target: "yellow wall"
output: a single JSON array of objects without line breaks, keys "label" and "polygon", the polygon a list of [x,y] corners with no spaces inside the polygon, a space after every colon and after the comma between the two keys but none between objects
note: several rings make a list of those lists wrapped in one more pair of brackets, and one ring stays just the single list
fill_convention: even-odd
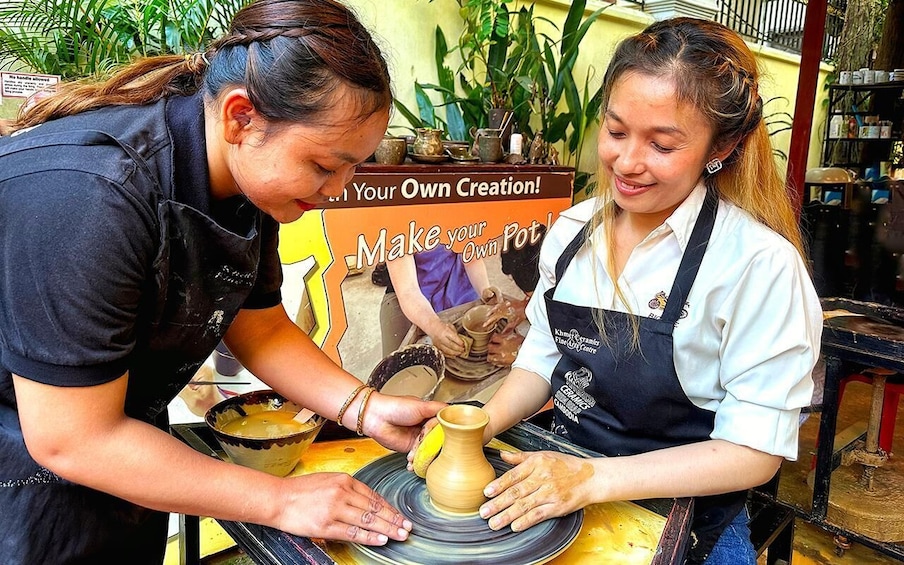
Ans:
[{"label": "yellow wall", "polygon": [[[449,43],[454,45],[460,28],[457,1],[450,0],[346,0],[372,32],[377,36],[389,60],[396,96],[410,109],[416,109],[413,86],[415,80],[424,83],[435,83],[437,79],[433,55],[435,25],[440,24]],[[599,86],[615,44],[626,36],[639,31],[654,21],[652,17],[635,8],[610,6],[586,36],[580,50],[580,57],[576,66],[575,79],[581,84],[587,72],[591,72],[591,87]],[[751,44],[752,50],[758,55],[763,73],[761,88],[764,101],[774,97],[785,98],[768,103],[766,112],[786,111],[793,114],[796,97],[799,57],[772,48]],[[822,64],[813,120],[807,168],[819,166],[822,136],[824,130],[826,94],[822,84],[831,67]],[[537,0],[534,4],[536,14],[559,24],[563,23],[570,3],[566,0]],[[581,165],[581,170],[594,170],[596,131],[588,135]],[[775,147],[787,155],[789,151],[790,135],[789,131],[772,137]],[[606,4],[598,0],[588,0],[587,14]],[[402,127],[408,123],[399,113],[392,118],[392,125]],[[509,6],[514,9],[525,3],[515,0]],[[785,171],[786,162],[778,158],[778,165]],[[553,37],[560,37],[554,30],[548,30]]]},{"label": "yellow wall", "polygon": [[[450,45],[455,45],[461,25],[456,0],[345,0],[376,37],[389,63],[395,94],[409,109],[416,109],[413,86],[415,80],[425,83],[435,83],[437,79],[433,55],[435,26],[440,25]],[[615,44],[624,37],[640,30],[653,21],[652,17],[635,8],[610,6],[590,30],[581,46],[575,77],[580,85],[589,71],[593,88],[599,85]],[[750,45],[759,57],[763,71],[762,94],[764,101],[776,96],[784,99],[767,104],[766,111],[786,111],[793,114],[800,57],[767,47]],[[823,82],[831,67],[822,64],[813,120],[807,168],[819,166],[822,139],[825,125],[825,93]],[[570,3],[566,0],[536,0],[534,13],[559,24],[563,23]],[[596,131],[589,132],[580,170],[594,170]],[[6,99],[0,107],[0,117],[14,117],[21,99]],[[773,137],[775,147],[787,155],[790,141],[790,131]],[[392,119],[393,131],[400,133],[408,122],[397,112]],[[607,3],[597,0],[588,0],[587,14]],[[526,2],[513,0],[509,7],[516,9]],[[561,35],[548,27],[547,31],[553,38]],[[780,159],[778,163],[784,169],[787,163]]]}]

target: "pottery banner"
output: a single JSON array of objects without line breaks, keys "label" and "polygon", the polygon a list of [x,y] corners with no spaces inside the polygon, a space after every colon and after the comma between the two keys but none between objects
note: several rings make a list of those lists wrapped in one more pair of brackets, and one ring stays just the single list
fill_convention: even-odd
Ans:
[{"label": "pottery banner", "polygon": [[[574,172],[569,167],[486,165],[416,165],[384,166],[365,163],[347,186],[343,194],[317,210],[306,212],[300,220],[280,228],[280,252],[285,274],[283,289],[285,309],[324,351],[350,372],[364,380],[390,349],[385,345],[387,296],[395,292],[385,264],[417,255],[422,289],[440,279],[450,260],[471,277],[485,269],[490,284],[509,296],[520,299],[536,276],[536,256],[547,229],[561,211],[572,204]],[[432,296],[434,311],[445,307]],[[424,261],[431,260],[428,276],[424,274]],[[514,260],[528,253],[532,260]]]}]

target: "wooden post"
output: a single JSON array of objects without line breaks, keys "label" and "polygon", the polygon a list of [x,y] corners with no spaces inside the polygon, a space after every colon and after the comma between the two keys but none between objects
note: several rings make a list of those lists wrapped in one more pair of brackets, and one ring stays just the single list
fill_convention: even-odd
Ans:
[{"label": "wooden post", "polygon": [[798,86],[792,128],[786,184],[793,197],[793,203],[799,215],[804,196],[804,184],[813,118],[819,67],[822,53],[827,9],[827,0],[811,0],[807,5],[805,18]]}]

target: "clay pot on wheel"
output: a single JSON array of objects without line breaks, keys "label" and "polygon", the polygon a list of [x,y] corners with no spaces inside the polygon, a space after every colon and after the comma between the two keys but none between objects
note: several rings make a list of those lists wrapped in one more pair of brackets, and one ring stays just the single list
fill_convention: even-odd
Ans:
[{"label": "clay pot on wheel", "polygon": [[490,420],[484,409],[470,405],[461,404],[447,406],[438,412],[437,417],[444,433],[443,447],[439,455],[426,471],[426,487],[432,503],[439,510],[456,514],[475,514],[486,499],[482,491],[496,476],[494,468],[488,461],[483,450],[483,433]]}]

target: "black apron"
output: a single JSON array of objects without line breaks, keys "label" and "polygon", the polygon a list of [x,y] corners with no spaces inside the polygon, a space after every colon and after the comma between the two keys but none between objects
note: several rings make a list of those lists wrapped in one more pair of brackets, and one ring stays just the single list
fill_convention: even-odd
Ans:
[{"label": "black apron", "polygon": [[[129,373],[125,410],[128,415],[168,431],[167,405],[188,382],[219,342],[254,287],[260,258],[261,213],[248,205],[242,234],[227,230],[206,214],[173,199],[173,184],[163,181],[156,207],[160,235],[158,253],[140,305],[142,324],[128,365]],[[162,563],[166,545],[168,513],[150,510],[110,495],[62,479],[33,461],[23,446],[9,463],[15,474],[0,484],[7,505],[3,511],[23,515],[18,529],[0,534],[0,553],[15,563]],[[107,144],[117,146],[135,162],[146,182],[160,184],[141,155],[112,136],[98,131],[85,131],[59,135],[60,149],[67,155],[81,144]],[[18,421],[3,424],[18,427]],[[47,135],[40,142],[48,143]]]},{"label": "black apron", "polygon": [[[680,317],[705,252],[718,208],[718,197],[709,190],[693,230],[661,318],[647,318],[609,310],[596,311],[604,320],[605,335],[601,335],[594,318],[594,309],[554,300],[555,285],[544,293],[551,333],[562,356],[551,378],[554,406],[553,431],[574,443],[609,456],[630,455],[707,440],[713,430],[715,413],[694,406],[680,386],[673,361],[673,330]],[[719,495],[696,498],[688,563],[702,563],[727,525],[736,517],[746,502],[746,490]],[[560,281],[568,266],[585,241],[589,227],[589,222],[565,248],[556,265],[556,281]],[[639,342],[634,344],[634,323],[639,327]]]}]

